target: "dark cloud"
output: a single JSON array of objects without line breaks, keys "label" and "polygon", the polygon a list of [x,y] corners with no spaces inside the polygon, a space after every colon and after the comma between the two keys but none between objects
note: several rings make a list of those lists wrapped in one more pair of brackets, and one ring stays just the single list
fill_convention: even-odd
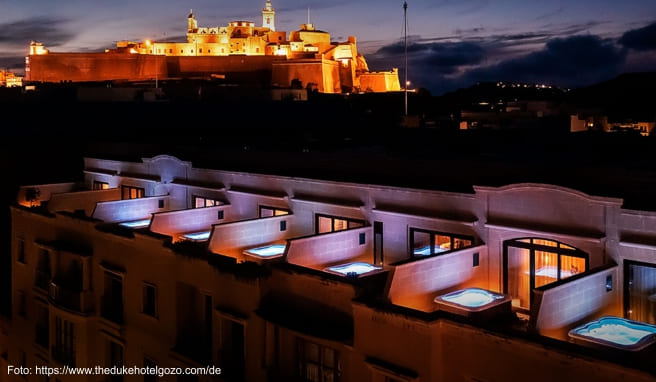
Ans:
[{"label": "dark cloud", "polygon": [[502,34],[494,34],[487,37],[482,40],[486,45],[501,47],[520,47],[524,45],[532,45],[538,43],[546,43],[551,40],[563,36],[570,36],[579,34],[585,32],[594,27],[607,23],[607,21],[597,21],[557,26],[549,24],[545,25],[533,32]]},{"label": "dark cloud", "polygon": [[453,73],[458,67],[477,64],[481,63],[485,55],[485,51],[480,45],[468,42],[461,42],[459,43],[442,43],[432,44],[430,51],[424,58],[425,62],[429,67],[442,73]]},{"label": "dark cloud", "polygon": [[476,27],[472,28],[464,29],[458,28],[454,31],[456,35],[464,35],[479,34],[485,32],[486,32],[486,28],[482,27]]},{"label": "dark cloud", "polygon": [[505,61],[490,67],[478,68],[467,73],[466,77],[472,82],[481,81],[496,81],[500,80],[537,83],[544,82],[557,85],[573,87],[605,80],[619,74],[626,59],[626,52],[618,47],[609,40],[605,40],[593,35],[583,35],[549,40],[544,49],[521,57]]},{"label": "dark cloud", "polygon": [[622,35],[618,42],[623,46],[629,48],[639,51],[643,51],[656,50],[656,22],[655,22],[645,27],[628,31]]},{"label": "dark cloud", "polygon": [[20,71],[24,70],[25,66],[25,56],[0,56],[0,69],[8,69],[14,71],[18,70]]},{"label": "dark cloud", "polygon": [[[444,74],[454,73],[461,66],[475,65],[481,63],[485,55],[485,51],[480,45],[470,42],[440,42],[436,43],[412,43],[408,45],[408,49],[410,64],[415,68],[419,67],[424,71],[438,72]],[[385,46],[379,49],[374,56],[374,61],[379,60],[392,60],[403,55],[404,51],[404,45],[402,41],[397,43]]]},{"label": "dark cloud", "polygon": [[31,40],[37,40],[44,43],[47,47],[53,47],[61,45],[71,40],[76,35],[71,30],[67,28],[67,20],[45,16],[39,16],[18,21],[0,24],[0,44],[12,47],[24,47],[26,50]]},{"label": "dark cloud", "polygon": [[[548,33],[536,32],[524,34],[509,35],[507,40],[502,40],[496,37],[490,40],[453,42],[422,43],[413,43],[409,45],[409,76],[414,85],[428,88],[434,94],[440,94],[481,81],[511,81],[533,83],[547,83],[560,86],[573,87],[590,84],[608,79],[621,73],[627,60],[627,50],[623,49],[610,40],[591,35],[581,35],[564,38],[549,38]],[[403,44],[401,42],[382,47],[376,54],[367,57],[372,68],[403,67]],[[505,48],[543,40],[547,41],[539,50],[523,54],[510,56],[497,48],[505,43]],[[486,67],[486,62],[499,62]]]}]

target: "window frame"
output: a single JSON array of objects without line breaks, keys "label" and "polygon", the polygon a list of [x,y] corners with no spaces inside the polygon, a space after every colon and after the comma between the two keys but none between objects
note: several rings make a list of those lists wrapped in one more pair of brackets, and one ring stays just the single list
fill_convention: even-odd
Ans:
[{"label": "window frame", "polygon": [[23,264],[27,264],[26,256],[25,239],[21,238],[17,238],[16,241],[16,261],[19,263]]},{"label": "window frame", "polygon": [[108,182],[105,182],[97,180],[93,180],[92,189],[93,190],[105,190],[110,188]]},{"label": "window frame", "polygon": [[66,359],[59,359],[60,363],[68,364],[68,366],[75,367],[76,350],[75,323],[59,316],[55,316],[55,342],[53,345],[58,353]]},{"label": "window frame", "polygon": [[630,283],[633,283],[633,278],[631,275],[631,266],[645,267],[650,268],[656,270],[656,264],[640,261],[628,259],[624,259],[623,262],[623,303],[623,312],[624,318],[633,319],[631,316],[631,293]]},{"label": "window frame", "polygon": [[[457,250],[475,247],[475,240],[474,236],[471,236],[446,232],[427,229],[414,227],[409,227],[408,240],[408,250],[411,258],[423,258],[431,256],[437,256],[447,254]],[[424,255],[415,254],[415,233],[417,232],[427,234],[429,235],[429,240],[430,254]],[[435,252],[436,244],[436,236],[449,237],[449,249],[445,251]],[[470,241],[470,246],[455,248],[455,239]]]},{"label": "window frame", "polygon": [[[144,187],[141,187],[129,185],[121,185],[121,200],[126,200],[137,199],[142,198],[146,196]],[[135,191],[137,196],[133,197],[132,196],[132,191]],[[129,197],[126,198],[126,192]]]},{"label": "window frame", "polygon": [[[366,226],[366,221],[364,220],[346,217],[340,216],[317,213],[315,213],[315,217],[314,221],[315,225],[315,234],[325,234],[335,232],[343,231],[356,228],[361,228]],[[326,218],[331,220],[331,230],[326,232],[319,232],[319,224],[320,218]],[[336,230],[335,227],[336,220],[345,221],[346,223],[346,228]],[[351,224],[359,224],[356,226],[351,226]]]},{"label": "window frame", "polygon": [[[553,253],[557,255],[557,275],[556,280],[550,283],[541,285],[544,286],[566,279],[573,276],[561,278],[561,256],[567,256],[581,258],[585,260],[585,268],[578,273],[585,273],[590,269],[589,262],[589,254],[577,248],[565,243],[550,238],[530,237],[523,237],[503,241],[503,293],[508,293],[509,284],[508,269],[508,248],[511,247],[525,249],[529,250],[529,307],[533,301],[533,291],[536,287],[536,264],[535,253],[536,251]],[[555,242],[557,246],[552,246],[540,244],[535,244],[533,240],[541,240]],[[525,310],[524,308],[513,307],[514,309]]]},{"label": "window frame", "polygon": [[[259,205],[258,210],[258,218],[269,217],[282,216],[291,214],[291,210],[285,208],[275,207],[267,205]],[[272,214],[272,215],[263,216],[262,212],[264,211],[262,210],[270,210]]]},{"label": "window frame", "polygon": [[[142,296],[141,313],[149,317],[154,318],[158,318],[158,294],[157,285],[153,283],[144,281],[142,284]],[[152,311],[147,311],[146,307],[148,305],[146,300],[147,296],[148,296],[146,292],[148,288],[152,288],[153,292]]]},{"label": "window frame", "polygon": [[[339,382],[341,378],[341,371],[340,352],[332,347],[326,346],[302,337],[296,337],[296,370],[297,376],[303,380],[307,380],[307,365],[312,364],[316,366],[318,370],[318,382],[325,382],[324,373],[325,371],[329,370],[333,372],[333,382]],[[309,345],[316,346],[317,348],[318,360],[308,360],[306,349]],[[326,364],[326,350],[332,351],[333,362],[332,366]]]},{"label": "window frame", "polygon": [[[204,208],[211,207],[220,206],[225,204],[225,202],[219,199],[211,197],[209,197],[198,195],[193,194],[192,197],[192,208]],[[204,201],[203,202],[203,206],[197,206],[197,201],[199,201],[200,200]],[[208,205],[208,201],[214,202],[212,203],[214,204]]]}]

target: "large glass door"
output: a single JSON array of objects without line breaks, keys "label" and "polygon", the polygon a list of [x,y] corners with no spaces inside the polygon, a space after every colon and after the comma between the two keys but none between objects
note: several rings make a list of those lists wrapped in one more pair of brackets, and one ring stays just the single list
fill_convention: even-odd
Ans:
[{"label": "large glass door", "polygon": [[524,310],[530,310],[533,289],[573,276],[588,269],[588,255],[573,247],[553,240],[534,238],[524,238],[522,239],[515,239],[504,242],[504,293],[511,295],[513,307]]},{"label": "large glass door", "polygon": [[507,247],[507,289],[506,293],[511,296],[513,306],[524,309],[530,309],[530,302],[529,293],[532,288],[530,285],[530,260],[531,258],[529,249],[513,247]]},{"label": "large glass door", "polygon": [[625,279],[624,295],[625,314],[627,318],[634,320],[652,324],[656,324],[656,265],[631,261],[625,261],[624,265]]}]

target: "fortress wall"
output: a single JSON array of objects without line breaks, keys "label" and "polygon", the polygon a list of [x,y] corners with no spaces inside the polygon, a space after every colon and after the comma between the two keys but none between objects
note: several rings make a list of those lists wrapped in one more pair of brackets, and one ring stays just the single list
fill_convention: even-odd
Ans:
[{"label": "fortress wall", "polygon": [[166,62],[164,57],[133,54],[109,53],[51,53],[44,55],[30,55],[30,81],[52,82],[71,81],[75,82],[92,81],[123,80],[143,80],[154,79],[157,75],[161,78],[168,76]]},{"label": "fortress wall", "polygon": [[167,58],[169,70],[172,77],[198,76],[201,75],[208,76],[211,74],[219,74],[262,71],[271,71],[273,61],[284,61],[285,57],[271,56],[244,56],[234,55],[232,56],[171,56]]},{"label": "fortress wall", "polygon": [[45,55],[30,55],[30,81],[50,82],[73,81],[73,82],[123,80],[137,81],[154,79],[157,75],[160,79],[170,77],[208,77],[212,74],[263,72],[270,73],[273,61],[285,61],[285,57],[269,56],[158,56],[123,53],[52,53]]}]

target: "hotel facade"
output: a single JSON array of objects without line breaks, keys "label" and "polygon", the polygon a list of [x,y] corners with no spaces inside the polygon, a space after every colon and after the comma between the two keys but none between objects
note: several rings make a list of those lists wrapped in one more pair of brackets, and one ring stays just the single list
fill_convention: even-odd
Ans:
[{"label": "hotel facade", "polygon": [[[133,162],[86,158],[82,182],[23,186],[12,208],[12,315],[3,332],[0,366],[32,366],[32,375],[0,375],[8,381],[46,381],[34,372],[35,365],[54,367],[219,367],[221,375],[166,376],[164,380],[235,381],[555,381],[655,381],[656,345],[656,212],[623,209],[623,201],[547,184],[515,184],[502,187],[474,187],[469,194],[197,168],[177,158],[164,155]],[[52,376],[58,380],[155,380],[150,375]]]}]

